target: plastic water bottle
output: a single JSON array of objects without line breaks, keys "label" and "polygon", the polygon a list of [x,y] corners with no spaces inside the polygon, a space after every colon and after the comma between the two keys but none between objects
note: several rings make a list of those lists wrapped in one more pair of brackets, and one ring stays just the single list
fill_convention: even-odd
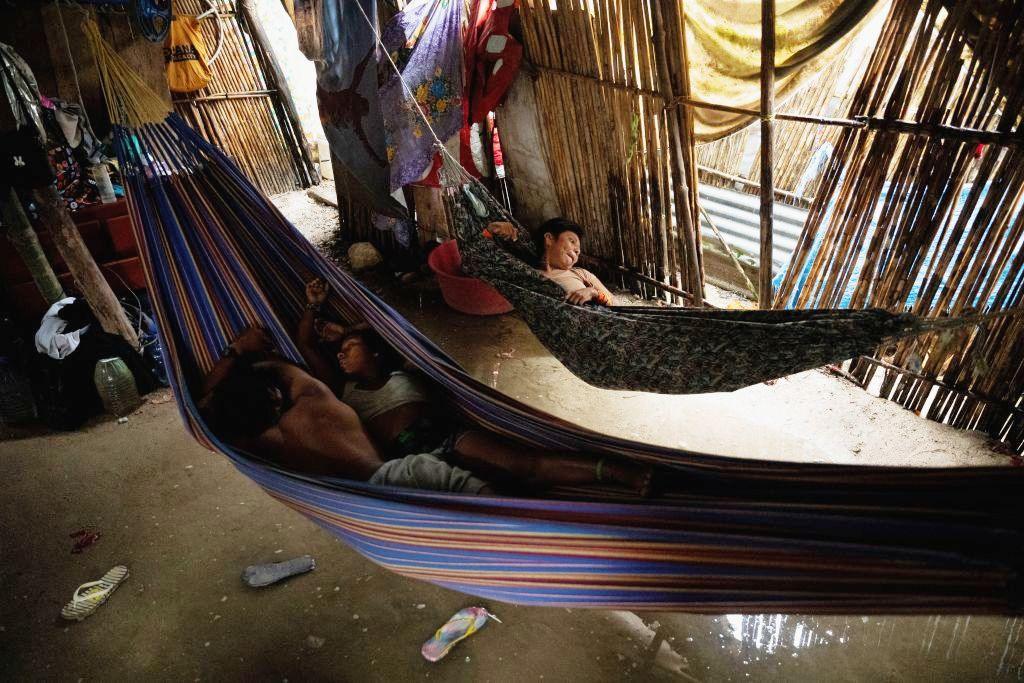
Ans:
[{"label": "plastic water bottle", "polygon": [[36,408],[31,391],[31,385],[27,378],[12,365],[7,358],[0,357],[0,424],[15,424],[32,420],[36,417]]},{"label": "plastic water bottle", "polygon": [[94,373],[94,382],[104,407],[106,411],[118,417],[122,417],[134,411],[141,403],[133,375],[122,359],[115,357],[103,359],[97,362]]},{"label": "plastic water bottle", "polygon": [[101,203],[106,204],[116,202],[116,197],[106,164],[98,164],[91,167],[90,172],[93,180],[96,184],[100,197]]}]

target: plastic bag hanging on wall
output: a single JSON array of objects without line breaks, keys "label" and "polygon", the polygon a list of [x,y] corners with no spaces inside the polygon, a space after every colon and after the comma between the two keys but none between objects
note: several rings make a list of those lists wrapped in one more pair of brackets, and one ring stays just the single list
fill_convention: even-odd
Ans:
[{"label": "plastic bag hanging on wall", "polygon": [[170,30],[164,48],[165,61],[167,65],[169,86],[171,92],[182,93],[194,92],[207,86],[212,78],[209,54],[200,29],[200,22],[196,17],[176,15],[172,21]]}]

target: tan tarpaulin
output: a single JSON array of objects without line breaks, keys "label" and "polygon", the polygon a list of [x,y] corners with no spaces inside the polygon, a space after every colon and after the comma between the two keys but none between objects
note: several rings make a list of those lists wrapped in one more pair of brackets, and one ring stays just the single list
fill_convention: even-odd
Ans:
[{"label": "tan tarpaulin", "polygon": [[[761,0],[684,0],[687,17],[686,47],[690,66],[691,95],[694,99],[737,107],[758,109],[760,105]],[[776,0],[776,99],[782,100],[819,71],[826,61],[840,53],[875,14],[874,10],[883,10],[888,2],[877,0]],[[749,124],[753,119],[747,115],[693,108],[696,139],[706,142],[719,139]]]}]

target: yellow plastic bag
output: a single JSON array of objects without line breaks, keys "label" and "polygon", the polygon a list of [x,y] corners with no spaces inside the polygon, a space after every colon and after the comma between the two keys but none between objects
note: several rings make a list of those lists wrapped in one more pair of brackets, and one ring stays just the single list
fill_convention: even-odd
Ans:
[{"label": "yellow plastic bag", "polygon": [[196,91],[207,86],[212,77],[208,61],[208,52],[199,27],[200,22],[193,16],[176,15],[172,21],[164,49],[164,57],[167,64],[169,87],[172,92],[183,93]]}]

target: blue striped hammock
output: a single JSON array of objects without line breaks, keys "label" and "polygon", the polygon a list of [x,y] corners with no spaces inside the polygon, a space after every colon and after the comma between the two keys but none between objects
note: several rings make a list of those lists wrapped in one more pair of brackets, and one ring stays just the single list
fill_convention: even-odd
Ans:
[{"label": "blue striped hammock", "polygon": [[[840,466],[732,459],[641,444],[589,431],[517,402],[479,382],[389,306],[317,252],[221,151],[160,106],[139,107],[136,101],[147,90],[101,41],[94,26],[88,27],[98,57],[134,227],[158,321],[173,391],[186,427],[200,443],[223,454],[270,495],[314,521],[381,566],[409,576],[482,597],[522,604],[711,612],[795,611],[824,613],[1011,612],[1021,611],[1022,526],[1018,499],[1024,468],[919,469]],[[304,283],[314,274],[326,278],[335,293],[333,314],[348,320],[363,319],[447,394],[462,413],[484,427],[534,447],[619,456],[672,468],[683,486],[655,503],[610,498],[582,490],[558,499],[479,497],[375,486],[362,482],[303,475],[248,456],[218,439],[202,422],[193,391],[223,348],[243,327],[259,323],[271,333],[283,357],[302,364],[290,336],[304,308]]]}]

